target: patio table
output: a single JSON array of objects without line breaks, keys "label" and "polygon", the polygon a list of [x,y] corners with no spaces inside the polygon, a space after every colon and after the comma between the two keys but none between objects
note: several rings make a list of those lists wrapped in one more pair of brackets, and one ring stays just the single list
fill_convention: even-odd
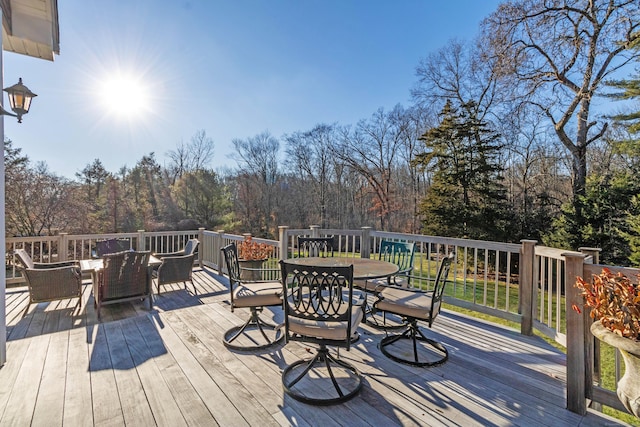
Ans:
[{"label": "patio table", "polygon": [[325,257],[307,257],[305,258],[294,258],[283,260],[288,263],[302,266],[341,267],[353,265],[354,271],[354,280],[367,280],[392,276],[398,272],[399,268],[396,264],[381,260],[361,258]]},{"label": "patio table", "polygon": [[[98,258],[96,259],[84,259],[79,261],[82,274],[83,273],[93,273],[103,268],[103,258]],[[153,267],[158,266],[162,263],[162,260],[158,258],[153,255],[150,255],[148,265]]]}]

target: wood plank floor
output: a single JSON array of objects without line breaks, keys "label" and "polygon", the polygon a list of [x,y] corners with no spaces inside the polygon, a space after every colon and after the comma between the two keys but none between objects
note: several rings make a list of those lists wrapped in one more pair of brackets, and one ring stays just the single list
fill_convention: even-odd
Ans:
[{"label": "wood plank floor", "polygon": [[[338,426],[398,425],[459,426],[586,426],[619,425],[617,421],[590,411],[584,418],[565,410],[565,356],[536,337],[525,337],[513,331],[444,311],[428,333],[449,348],[450,359],[440,367],[416,368],[398,364],[382,355],[376,345],[385,334],[365,325],[360,328],[361,338],[349,352],[341,351],[340,356],[354,364],[365,377],[361,394],[344,404],[318,408],[295,401],[282,393],[281,370],[296,359],[309,357],[308,347],[295,342],[256,353],[233,352],[224,347],[221,338],[225,330],[243,321],[246,311],[229,312],[227,280],[210,270],[197,268],[194,272],[197,295],[178,286],[168,286],[155,298],[153,311],[147,311],[144,303],[114,304],[103,308],[103,322],[97,322],[91,289],[87,280],[80,310],[74,300],[32,305],[23,318],[28,296],[25,288],[9,288],[7,294],[8,361],[0,370],[0,425],[5,426],[148,426],[214,425],[229,426],[253,425]],[[265,313],[281,321],[280,311]]]}]

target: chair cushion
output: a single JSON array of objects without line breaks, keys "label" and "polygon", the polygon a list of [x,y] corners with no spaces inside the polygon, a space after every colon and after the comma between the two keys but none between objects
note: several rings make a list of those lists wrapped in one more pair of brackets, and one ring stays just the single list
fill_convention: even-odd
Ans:
[{"label": "chair cushion", "polygon": [[[310,337],[332,340],[342,340],[346,341],[347,335],[347,322],[335,322],[315,321],[289,316],[289,332],[293,334],[297,334]],[[363,318],[363,307],[354,305],[352,309],[351,323],[352,325],[352,331],[355,331]]]},{"label": "chair cushion", "polygon": [[[430,318],[431,304],[431,292],[414,292],[394,287],[386,287],[380,293],[380,300],[375,304],[378,310],[391,312],[397,314],[422,320],[427,320]],[[433,308],[437,310],[438,306]]]},{"label": "chair cushion", "polygon": [[234,292],[234,307],[254,307],[280,305],[282,302],[281,298],[282,292],[282,284],[279,282],[253,282],[249,283],[242,283],[237,286]]}]

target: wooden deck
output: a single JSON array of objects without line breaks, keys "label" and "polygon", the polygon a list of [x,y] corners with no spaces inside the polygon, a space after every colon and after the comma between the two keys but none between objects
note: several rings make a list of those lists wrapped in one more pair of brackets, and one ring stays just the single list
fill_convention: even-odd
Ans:
[{"label": "wooden deck", "polygon": [[149,313],[143,303],[117,304],[103,308],[103,322],[97,322],[90,286],[86,283],[81,311],[75,310],[76,300],[32,305],[27,315],[22,317],[27,301],[26,288],[7,289],[8,362],[0,370],[0,425],[17,426],[191,425],[258,426],[282,425],[311,426],[353,425],[542,426],[587,426],[618,425],[616,421],[590,411],[585,418],[565,410],[564,355],[536,338],[444,311],[429,332],[448,347],[451,356],[445,364],[435,368],[415,368],[395,363],[381,354],[376,345],[385,334],[367,326],[360,327],[361,338],[352,350],[339,353],[358,367],[365,377],[362,394],[344,404],[327,407],[308,406],[283,395],[280,372],[285,365],[309,354],[304,346],[296,342],[258,353],[231,352],[221,342],[222,332],[241,321],[246,312],[229,312],[227,281],[208,268],[193,271],[198,293],[194,295],[178,286],[167,286]]}]

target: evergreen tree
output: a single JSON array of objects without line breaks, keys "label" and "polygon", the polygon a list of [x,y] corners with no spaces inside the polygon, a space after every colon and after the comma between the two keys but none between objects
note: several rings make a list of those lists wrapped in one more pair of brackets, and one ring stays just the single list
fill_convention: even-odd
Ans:
[{"label": "evergreen tree", "polygon": [[631,203],[631,213],[627,218],[627,224],[630,231],[624,235],[629,244],[629,259],[631,266],[640,267],[640,198],[637,196],[633,196]]},{"label": "evergreen tree", "polygon": [[543,237],[543,243],[547,246],[575,250],[580,247],[593,247],[601,249],[600,261],[607,264],[628,265],[630,260],[640,260],[640,227],[640,210],[636,199],[640,189],[640,181],[628,170],[619,170],[603,174],[592,173],[588,178],[585,194],[578,199],[582,213],[583,222],[577,221],[574,208],[569,204],[563,205],[563,214],[555,221],[551,232]]},{"label": "evergreen tree", "polygon": [[[616,100],[636,100],[640,99],[640,73],[636,73],[631,79],[613,80],[606,82],[607,86],[620,90],[617,92],[606,95]],[[640,135],[640,110],[628,113],[615,115],[611,117],[616,123],[624,125],[631,135]],[[640,39],[633,43],[633,49],[640,51]],[[634,142],[637,144],[639,141],[637,137],[632,139],[628,143]]]},{"label": "evergreen tree", "polygon": [[503,241],[508,238],[509,224],[505,189],[502,183],[502,167],[499,161],[499,153],[501,146],[498,142],[500,136],[490,130],[487,123],[479,120],[474,112],[475,103],[463,103],[459,110],[453,108],[449,100],[442,110],[440,125],[427,131],[420,139],[425,143],[426,151],[417,155],[415,164],[430,170],[432,174],[432,182],[420,207],[420,213],[424,215],[423,232],[427,234]]}]

